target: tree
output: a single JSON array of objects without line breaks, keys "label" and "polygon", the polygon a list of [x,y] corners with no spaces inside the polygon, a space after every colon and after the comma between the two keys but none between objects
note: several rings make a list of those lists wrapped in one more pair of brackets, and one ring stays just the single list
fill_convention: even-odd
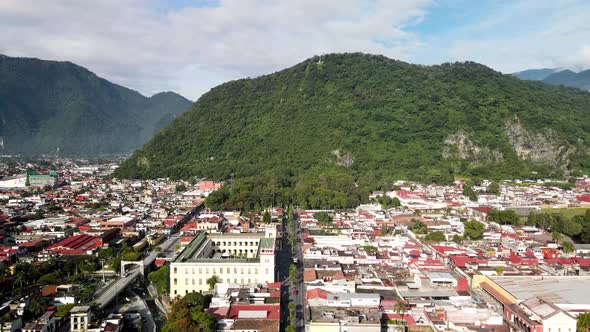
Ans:
[{"label": "tree", "polygon": [[190,315],[190,311],[185,301],[181,299],[177,299],[172,302],[171,307],[170,313],[167,318],[166,324],[163,326],[162,331],[167,332],[186,332],[197,331],[197,324],[191,319]]},{"label": "tree", "polygon": [[195,306],[191,306],[183,299],[177,299],[172,302],[170,314],[167,316],[167,321],[162,330],[166,332],[187,332],[191,331],[208,332],[215,332],[217,327],[217,319],[212,315],[203,311],[203,307],[199,305]]},{"label": "tree", "polygon": [[561,244],[562,248],[565,253],[571,253],[575,251],[575,247],[573,243],[570,241],[563,241]]},{"label": "tree", "polygon": [[493,194],[497,196],[500,195],[500,188],[499,184],[495,182],[491,182],[488,186],[487,188],[487,192],[491,194]]},{"label": "tree", "polygon": [[194,307],[190,309],[190,316],[191,320],[197,324],[198,328],[196,331],[203,332],[217,332],[217,320],[214,315],[208,313],[203,311],[201,307]]},{"label": "tree", "polygon": [[559,245],[559,243],[563,237],[562,234],[556,231],[554,231],[551,233],[552,239],[555,243]]},{"label": "tree", "polygon": [[458,235],[454,235],[451,241],[456,243],[458,244],[460,244],[466,239],[462,236]]},{"label": "tree", "polygon": [[26,283],[26,276],[24,272],[22,271],[20,271],[16,273],[14,281],[14,285],[18,285],[19,288],[21,288],[24,286],[22,285]]},{"label": "tree", "polygon": [[332,222],[332,217],[326,212],[317,212],[313,214],[314,219],[318,220],[322,225],[327,226]]},{"label": "tree", "polygon": [[424,237],[425,241],[440,242],[446,241],[446,238],[443,232],[437,231],[429,233]]},{"label": "tree", "polygon": [[209,286],[209,289],[212,290],[214,289],[216,283],[220,282],[219,281],[218,277],[215,275],[213,275],[213,276],[207,279],[206,281]]},{"label": "tree", "polygon": [[148,280],[153,283],[160,294],[164,294],[168,293],[169,289],[169,265],[164,265],[157,270],[153,271],[148,274]]},{"label": "tree", "polygon": [[519,218],[515,211],[513,210],[498,210],[494,209],[489,212],[487,217],[488,221],[498,222],[500,224],[504,224],[517,225],[519,222]]},{"label": "tree", "polygon": [[47,306],[44,302],[37,298],[33,298],[29,303],[27,309],[32,315],[36,317],[41,315],[42,314],[47,310]]},{"label": "tree", "polygon": [[464,224],[464,236],[471,240],[476,240],[481,239],[485,230],[485,226],[483,224],[478,221],[471,219],[473,220],[466,221]]},{"label": "tree", "polygon": [[588,332],[590,331],[590,313],[586,312],[582,313],[577,316],[577,331]]},{"label": "tree", "polygon": [[291,263],[289,269],[289,277],[291,284],[295,284],[296,281],[298,276],[296,264]]},{"label": "tree", "polygon": [[421,221],[417,219],[411,219],[411,223],[408,225],[408,229],[414,233],[415,234],[426,234],[428,231],[428,229],[426,225]]},{"label": "tree", "polygon": [[268,210],[266,210],[263,215],[262,222],[263,220],[263,223],[267,224],[271,222],[271,216]]},{"label": "tree", "polygon": [[209,295],[204,295],[198,292],[193,292],[186,294],[183,298],[183,299],[189,307],[196,307],[198,306],[204,309],[209,307],[211,300],[211,296]]},{"label": "tree", "polygon": [[406,325],[405,314],[407,308],[405,303],[404,302],[400,300],[401,301],[396,302],[393,309],[397,314],[401,316],[403,324]]},{"label": "tree", "polygon": [[65,317],[75,305],[73,304],[64,304],[66,305],[61,305],[57,307],[57,309],[56,316],[61,317]]},{"label": "tree", "polygon": [[476,201],[478,200],[478,196],[476,192],[472,189],[474,188],[468,185],[464,185],[463,190],[463,195],[467,196],[471,201]]}]

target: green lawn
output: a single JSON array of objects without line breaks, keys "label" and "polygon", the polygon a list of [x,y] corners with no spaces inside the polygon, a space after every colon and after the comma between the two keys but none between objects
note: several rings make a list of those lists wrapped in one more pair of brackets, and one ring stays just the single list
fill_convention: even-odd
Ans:
[{"label": "green lawn", "polygon": [[544,208],[543,207],[542,212],[546,212],[554,214],[562,214],[567,218],[571,218],[578,215],[583,215],[587,212],[585,211],[589,208]]}]

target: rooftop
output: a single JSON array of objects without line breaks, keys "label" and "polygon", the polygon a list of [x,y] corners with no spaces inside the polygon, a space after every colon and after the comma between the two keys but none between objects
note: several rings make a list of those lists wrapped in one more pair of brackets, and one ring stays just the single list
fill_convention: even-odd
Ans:
[{"label": "rooftop", "polygon": [[526,276],[493,276],[489,278],[519,300],[525,300],[535,297],[542,298],[543,300],[557,304],[590,304],[590,276],[540,276],[536,277]]}]

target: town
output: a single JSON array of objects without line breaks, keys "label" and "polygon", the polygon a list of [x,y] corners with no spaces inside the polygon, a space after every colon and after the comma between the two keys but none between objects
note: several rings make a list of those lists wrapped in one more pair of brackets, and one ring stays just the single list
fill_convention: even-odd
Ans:
[{"label": "town", "polygon": [[590,179],[585,177],[557,180],[466,181],[457,178],[453,185],[428,185],[405,181],[391,182],[391,190],[371,193],[368,202],[348,210],[311,210],[296,206],[263,208],[259,211],[209,210],[205,199],[225,183],[202,179],[119,180],[111,176],[119,161],[94,161],[70,159],[40,159],[29,162],[11,159],[0,164],[0,330],[32,332],[77,331],[141,331],[199,329],[209,332],[278,331],[296,332],[499,331],[576,331],[582,322],[590,323]]}]

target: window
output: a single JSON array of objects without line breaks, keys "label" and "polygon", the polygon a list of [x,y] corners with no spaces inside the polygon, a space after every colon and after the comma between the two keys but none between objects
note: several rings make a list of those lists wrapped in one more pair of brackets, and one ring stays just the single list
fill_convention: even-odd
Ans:
[{"label": "window", "polygon": [[173,284],[176,285],[177,285],[177,278],[174,278]]},{"label": "window", "polygon": [[202,269],[200,266],[198,269],[198,273],[201,274],[202,274]]},{"label": "window", "polygon": [[203,285],[202,284],[203,279],[201,278],[199,278],[198,281],[199,281],[199,285]]},{"label": "window", "polygon": [[192,285],[195,285],[195,280],[193,277],[192,281]]},{"label": "window", "polygon": [[188,279],[189,278],[185,278],[185,285],[188,285],[189,284]]},{"label": "window", "polygon": [[173,273],[176,274],[177,272],[177,267],[174,267],[174,269]]},{"label": "window", "polygon": [[237,271],[237,269],[238,268],[234,267],[234,274],[235,274],[239,273]]},{"label": "window", "polygon": [[228,274],[232,273],[230,271],[230,269],[228,266],[226,269],[226,273]]}]

